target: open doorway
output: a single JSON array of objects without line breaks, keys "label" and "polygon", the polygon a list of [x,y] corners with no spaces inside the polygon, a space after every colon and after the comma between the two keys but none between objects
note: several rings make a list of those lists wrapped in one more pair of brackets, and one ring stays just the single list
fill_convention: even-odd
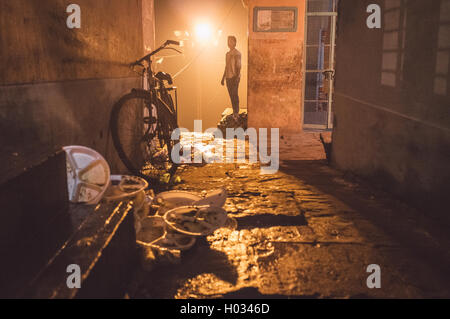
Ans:
[{"label": "open doorway", "polygon": [[304,68],[304,85],[303,114],[304,128],[309,129],[328,130],[333,128],[333,99],[335,64],[335,46],[337,11],[337,0],[308,0],[305,24],[305,46],[304,50],[306,58],[306,62]]}]

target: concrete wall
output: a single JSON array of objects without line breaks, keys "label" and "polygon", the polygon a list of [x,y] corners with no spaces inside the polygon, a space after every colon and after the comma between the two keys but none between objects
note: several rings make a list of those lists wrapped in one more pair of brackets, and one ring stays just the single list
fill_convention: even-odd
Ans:
[{"label": "concrete wall", "polygon": [[77,144],[94,148],[105,156],[115,172],[123,169],[109,137],[109,118],[112,107],[119,97],[133,87],[141,85],[141,81],[126,65],[143,55],[144,47],[153,47],[154,31],[152,27],[153,13],[153,0],[79,0],[75,2],[81,7],[81,29],[68,29],[66,25],[66,7],[74,1],[62,0],[18,0],[12,1],[0,0],[0,146],[2,151],[0,157],[0,182],[18,175],[26,167],[34,164],[62,146]]},{"label": "concrete wall", "polygon": [[[450,46],[450,1],[394,0],[363,0],[359,1],[341,0],[338,21],[335,111],[335,127],[333,141],[333,162],[339,168],[357,173],[379,183],[386,189],[423,208],[426,213],[449,220],[447,199],[450,186],[450,86],[449,66]],[[374,2],[382,7],[383,25],[382,29],[368,29],[366,25],[366,7]]]},{"label": "concrete wall", "polygon": [[[302,85],[303,78],[302,73],[304,58],[303,52],[304,38],[305,12],[305,0],[248,0],[249,14],[249,50],[248,73],[248,101],[249,127],[260,128],[279,128],[283,131],[300,131],[302,127]],[[297,32],[253,32],[253,13],[256,6],[263,7],[298,7],[298,27]]]}]

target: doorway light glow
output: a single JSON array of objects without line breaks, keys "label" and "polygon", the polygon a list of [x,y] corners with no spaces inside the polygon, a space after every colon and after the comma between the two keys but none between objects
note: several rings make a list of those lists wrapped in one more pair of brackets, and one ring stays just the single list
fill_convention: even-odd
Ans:
[{"label": "doorway light glow", "polygon": [[198,41],[205,42],[207,41],[211,38],[212,34],[212,30],[211,26],[207,23],[199,23],[201,24],[197,24],[195,28],[195,33]]}]

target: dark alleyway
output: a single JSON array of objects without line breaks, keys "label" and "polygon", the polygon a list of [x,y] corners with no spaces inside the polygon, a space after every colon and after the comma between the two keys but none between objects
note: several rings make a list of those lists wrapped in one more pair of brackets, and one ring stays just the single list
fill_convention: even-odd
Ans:
[{"label": "dark alleyway", "polygon": [[[259,175],[259,165],[233,164],[215,164],[202,167],[189,167],[182,172],[183,183],[176,188],[196,192],[223,187],[228,190],[229,196],[225,209],[239,222],[236,229],[222,228],[174,261],[158,262],[139,272],[129,292],[130,298],[209,298],[214,297],[237,298],[312,298],[407,298],[450,297],[450,276],[445,271],[449,264],[449,242],[439,236],[439,226],[421,216],[419,212],[398,202],[381,191],[370,187],[329,167],[324,159],[324,153],[317,134],[302,134],[302,146],[295,151],[288,146],[301,136],[285,137],[281,150],[281,171],[274,175]],[[372,264],[379,264],[382,272],[382,289],[368,289],[366,267]]]},{"label": "dark alleyway", "polygon": [[[208,0],[80,0],[72,4],[64,0],[0,0],[0,212],[0,298],[84,299],[143,298],[450,298],[450,218],[448,201],[450,184],[450,0]],[[238,151],[275,169],[273,174],[263,175],[264,167],[258,163],[207,164],[191,162],[187,156],[178,167],[178,151],[183,153],[192,146],[204,161],[221,159],[222,154],[214,154],[211,128],[245,128],[234,132],[236,136],[244,134],[260,153]],[[370,287],[371,265],[381,270],[381,287]],[[197,136],[205,138],[204,145],[196,145]],[[268,130],[270,144],[261,139]],[[239,84],[239,111],[235,91]]]}]

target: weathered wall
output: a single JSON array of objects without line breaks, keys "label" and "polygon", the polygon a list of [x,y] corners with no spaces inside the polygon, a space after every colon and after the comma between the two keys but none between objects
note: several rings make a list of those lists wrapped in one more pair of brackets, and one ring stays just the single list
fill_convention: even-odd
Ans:
[{"label": "weathered wall", "polygon": [[[446,201],[450,187],[450,87],[449,67],[450,37],[450,1],[394,0],[363,1],[341,0],[338,22],[335,111],[335,127],[333,141],[333,162],[337,167],[357,173],[379,183],[385,188],[422,207],[427,213],[450,220]],[[383,29],[367,29],[366,24],[366,7],[372,3],[378,3],[383,9]]]},{"label": "weathered wall", "polygon": [[155,43],[156,32],[155,27],[155,23],[156,19],[155,14],[155,7],[154,0],[142,0],[142,21],[144,48],[145,52],[150,52],[156,48]]},{"label": "weathered wall", "polygon": [[0,0],[0,145],[2,152],[0,156],[0,180],[9,179],[18,174],[25,167],[33,164],[62,146],[76,144],[94,148],[106,157],[115,171],[121,170],[121,166],[109,136],[109,118],[112,107],[119,97],[133,87],[141,85],[141,81],[126,65],[143,55],[144,45],[151,47],[154,29],[144,27],[150,26],[153,19],[153,0],[80,0],[76,2],[81,8],[81,29],[68,29],[66,25],[66,7],[73,1],[63,0]]},{"label": "weathered wall", "polygon": [[[300,131],[302,127],[302,81],[304,33],[305,17],[305,0],[248,0],[249,14],[249,50],[248,73],[248,99],[249,127],[260,128],[279,128],[283,131]],[[281,7],[285,6],[292,7],[298,7],[298,27],[297,32],[253,32],[253,14],[255,6],[264,7]]]}]

